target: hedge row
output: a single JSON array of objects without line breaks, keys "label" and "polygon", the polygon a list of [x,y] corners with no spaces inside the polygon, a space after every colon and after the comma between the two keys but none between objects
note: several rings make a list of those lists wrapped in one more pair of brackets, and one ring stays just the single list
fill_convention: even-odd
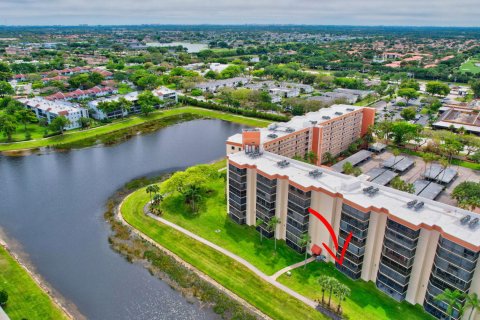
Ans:
[{"label": "hedge row", "polygon": [[179,102],[195,106],[202,108],[216,110],[230,113],[235,114],[239,114],[248,117],[252,117],[274,121],[279,122],[285,122],[290,120],[289,116],[273,114],[258,111],[254,109],[237,108],[218,104],[217,103],[201,101],[190,97],[184,96],[179,96]]}]

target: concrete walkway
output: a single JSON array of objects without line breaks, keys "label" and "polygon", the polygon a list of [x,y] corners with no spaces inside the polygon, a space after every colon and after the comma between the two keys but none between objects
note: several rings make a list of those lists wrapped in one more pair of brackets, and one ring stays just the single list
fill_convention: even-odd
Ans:
[{"label": "concrete walkway", "polygon": [[280,276],[286,272],[287,272],[299,267],[303,267],[305,264],[305,263],[309,264],[308,263],[315,261],[315,257],[309,257],[305,262],[305,260],[292,265],[286,267],[278,271],[270,277],[274,280],[275,280]]},{"label": "concrete walkway", "polygon": [[[318,304],[314,301],[296,292],[275,280],[277,279],[267,275],[261,271],[256,267],[246,260],[219,246],[193,233],[188,230],[181,227],[165,219],[152,214],[149,212],[149,208],[150,204],[144,205],[144,213],[150,217],[202,243],[216,250],[240,263],[246,267],[254,273],[259,277],[264,280],[293,297],[303,302],[311,307],[316,309]],[[289,267],[296,268],[298,264],[302,265],[304,261],[298,263]],[[287,269],[285,268],[279,271]]]}]

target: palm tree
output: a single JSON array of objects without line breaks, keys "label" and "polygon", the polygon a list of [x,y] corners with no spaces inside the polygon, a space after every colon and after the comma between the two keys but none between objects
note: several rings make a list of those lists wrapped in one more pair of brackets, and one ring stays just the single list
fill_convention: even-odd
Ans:
[{"label": "palm tree", "polygon": [[401,154],[400,150],[395,148],[395,149],[392,150],[392,152],[394,156],[394,162],[392,168],[395,171],[396,160],[399,155]]},{"label": "palm tree", "polygon": [[[256,221],[256,227],[260,227],[264,222],[264,220],[259,218]],[[263,241],[263,233],[261,228],[259,228],[260,230],[259,229],[261,244]]]},{"label": "palm tree", "polygon": [[308,251],[308,246],[311,241],[311,238],[309,234],[308,233],[304,233],[306,234],[303,234],[298,244],[301,247],[305,247],[305,256],[304,265],[304,269],[306,268]]},{"label": "palm tree", "polygon": [[426,176],[427,168],[429,163],[432,163],[435,159],[436,161],[437,156],[435,154],[431,153],[424,153],[422,156],[422,158],[425,164],[425,167],[424,176]]},{"label": "palm tree", "polygon": [[278,217],[274,216],[268,221],[267,226],[267,227],[270,232],[274,232],[274,246],[276,252],[277,246],[277,235],[276,228],[277,230],[277,225],[281,223],[281,221]]},{"label": "palm tree", "polygon": [[308,162],[308,163],[312,164],[316,164],[316,163],[318,159],[317,154],[315,152],[311,151],[310,151],[305,155],[305,157]]},{"label": "palm tree", "polygon": [[150,198],[150,203],[152,200],[152,194],[158,193],[157,192],[161,189],[157,186],[159,185],[152,184],[152,185],[147,186],[146,191],[149,194]]},{"label": "palm tree", "polygon": [[441,180],[443,180],[444,176],[445,176],[446,170],[447,169],[449,165],[449,161],[447,159],[443,158],[441,160],[440,158],[440,162],[439,160],[441,166],[443,170],[443,172]]},{"label": "palm tree", "polygon": [[469,315],[468,320],[471,320],[474,310],[480,310],[480,300],[477,294],[478,293],[472,293],[470,294],[465,296],[466,300],[465,306],[464,307],[465,309],[470,308],[471,308],[470,314]]},{"label": "palm tree", "polygon": [[330,308],[331,304],[331,298],[333,293],[337,288],[340,284],[340,282],[336,279],[332,277],[331,276],[328,283],[329,297],[328,304]]},{"label": "palm tree", "polygon": [[163,195],[159,194],[160,193],[155,193],[153,197],[153,203],[154,205],[158,205],[163,199]]},{"label": "palm tree", "polygon": [[196,198],[199,202],[201,200],[200,189],[198,186],[192,185],[184,192],[186,199],[187,199],[191,200],[191,207],[193,212],[196,212],[195,204],[195,200]]},{"label": "palm tree", "polygon": [[337,308],[337,313],[340,313],[341,307],[341,303],[344,299],[350,295],[351,291],[349,287],[343,284],[339,283],[334,289],[335,290],[334,293],[337,297],[339,300]]},{"label": "palm tree", "polygon": [[449,317],[449,319],[453,319],[453,315],[456,308],[457,309],[460,317],[463,311],[463,307],[459,299],[461,299],[464,297],[464,293],[458,290],[451,291],[450,289],[445,289],[444,292],[434,297],[435,300],[438,301],[444,302],[447,306],[446,312]]},{"label": "palm tree", "polygon": [[326,163],[331,164],[333,164],[335,160],[334,156],[329,152],[326,152],[324,155]]},{"label": "palm tree", "polygon": [[133,102],[128,100],[123,97],[122,97],[117,101],[118,107],[121,111],[122,115],[122,118],[124,118],[124,112],[126,112],[128,113],[131,109],[133,105]]},{"label": "palm tree", "polygon": [[325,292],[328,288],[329,282],[329,278],[331,277],[325,276],[321,276],[320,278],[319,276],[318,282],[321,287],[322,293],[322,304],[324,304],[324,296]]}]

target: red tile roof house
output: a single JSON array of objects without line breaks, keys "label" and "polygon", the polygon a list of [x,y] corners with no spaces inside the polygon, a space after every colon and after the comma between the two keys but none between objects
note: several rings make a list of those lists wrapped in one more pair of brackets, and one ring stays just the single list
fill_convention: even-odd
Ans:
[{"label": "red tile roof house", "polygon": [[13,76],[12,79],[14,80],[21,81],[25,81],[27,79],[27,75],[25,74],[17,74]]},{"label": "red tile roof house", "polygon": [[52,95],[46,97],[46,99],[51,101],[58,100],[84,99],[92,97],[99,97],[117,93],[119,91],[115,88],[109,87],[97,87],[99,86],[93,88],[85,90],[78,89],[74,91],[70,92],[64,93],[59,92]]}]

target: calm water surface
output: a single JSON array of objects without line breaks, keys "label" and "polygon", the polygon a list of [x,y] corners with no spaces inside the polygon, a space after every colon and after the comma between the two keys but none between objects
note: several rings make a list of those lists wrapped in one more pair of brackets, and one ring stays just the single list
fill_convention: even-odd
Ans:
[{"label": "calm water surface", "polygon": [[13,158],[0,156],[0,225],[7,235],[20,243],[38,272],[67,299],[73,302],[87,318],[103,320],[116,319],[212,319],[212,313],[187,302],[176,292],[163,282],[151,276],[143,267],[131,264],[110,249],[108,243],[109,227],[102,218],[106,199],[127,181],[142,176],[151,175],[217,159],[225,155],[225,141],[228,136],[240,131],[243,126],[217,120],[195,120],[163,129],[153,134],[136,137],[124,143],[111,147],[99,147],[60,153]]}]

